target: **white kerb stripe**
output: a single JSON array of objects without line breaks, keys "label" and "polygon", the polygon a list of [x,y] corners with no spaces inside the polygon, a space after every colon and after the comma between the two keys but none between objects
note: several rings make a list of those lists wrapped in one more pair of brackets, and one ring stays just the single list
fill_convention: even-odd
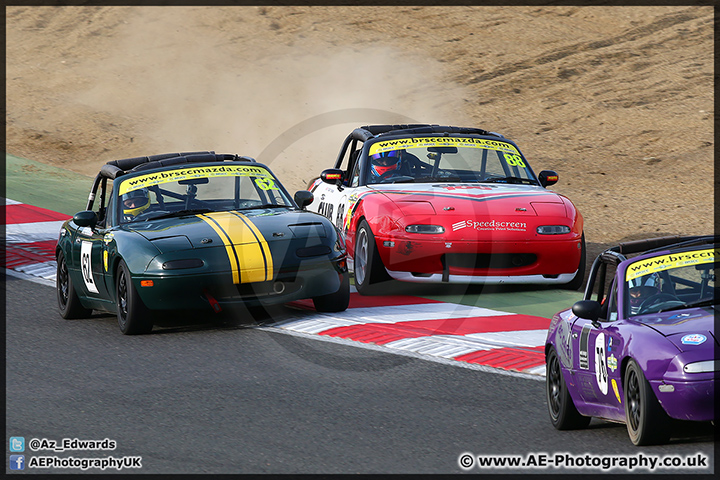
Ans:
[{"label": "white kerb stripe", "polygon": [[12,224],[6,225],[6,243],[29,243],[48,240],[58,240],[59,233],[64,221],[57,221],[26,223]]}]

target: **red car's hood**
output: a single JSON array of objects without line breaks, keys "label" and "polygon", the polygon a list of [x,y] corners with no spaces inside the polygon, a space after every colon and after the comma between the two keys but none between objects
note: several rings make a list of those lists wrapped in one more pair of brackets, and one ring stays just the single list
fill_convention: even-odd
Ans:
[{"label": "red car's hood", "polygon": [[462,217],[471,216],[475,218],[482,216],[503,217],[501,216],[524,217],[550,216],[557,217],[564,217],[568,215],[561,196],[538,186],[524,185],[462,184],[439,184],[403,184],[371,185],[371,189],[384,195],[398,206],[405,215],[419,214],[423,215],[430,214],[456,215]]}]

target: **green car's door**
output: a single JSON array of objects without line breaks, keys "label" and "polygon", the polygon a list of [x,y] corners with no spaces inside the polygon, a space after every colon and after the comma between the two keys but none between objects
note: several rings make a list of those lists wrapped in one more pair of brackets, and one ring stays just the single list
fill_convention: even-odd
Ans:
[{"label": "green car's door", "polygon": [[111,299],[107,287],[107,283],[105,279],[105,270],[103,257],[105,245],[103,239],[106,232],[105,229],[97,229],[93,230],[87,227],[78,228],[72,247],[73,263],[79,267],[80,282],[75,282],[81,296],[104,303]]}]

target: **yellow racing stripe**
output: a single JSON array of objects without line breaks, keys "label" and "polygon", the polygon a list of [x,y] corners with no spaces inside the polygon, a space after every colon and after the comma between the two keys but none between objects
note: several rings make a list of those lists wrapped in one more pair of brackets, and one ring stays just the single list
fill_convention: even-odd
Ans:
[{"label": "yellow racing stripe", "polygon": [[[238,212],[231,212],[232,214],[241,219],[247,228],[252,232],[261,251],[264,264],[264,278],[255,281],[270,281],[273,277],[273,262],[270,249],[263,235],[250,219],[243,214]],[[256,254],[254,250],[252,252],[255,256]],[[247,245],[253,247],[256,245]]]},{"label": "yellow racing stripe", "polygon": [[269,247],[264,237],[254,224],[246,216],[236,212],[216,212],[197,216],[212,227],[220,237],[226,248],[232,271],[233,283],[247,283],[273,280],[273,262]]}]

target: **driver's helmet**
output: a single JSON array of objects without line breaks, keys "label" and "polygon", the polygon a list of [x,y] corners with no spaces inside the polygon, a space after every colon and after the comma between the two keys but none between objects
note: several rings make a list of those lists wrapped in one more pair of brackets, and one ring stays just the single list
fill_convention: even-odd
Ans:
[{"label": "driver's helmet", "polygon": [[630,314],[637,314],[643,302],[648,299],[648,298],[661,292],[660,277],[654,273],[630,280],[628,287],[629,287],[629,292]]},{"label": "driver's helmet", "polygon": [[147,189],[143,188],[142,189],[134,190],[124,194],[121,197],[123,208],[123,214],[127,217],[135,217],[147,209],[150,205],[150,198]]},{"label": "driver's helmet", "polygon": [[371,155],[371,171],[372,175],[378,178],[389,171],[395,170],[399,170],[401,165],[401,160],[402,150],[392,150]]}]

